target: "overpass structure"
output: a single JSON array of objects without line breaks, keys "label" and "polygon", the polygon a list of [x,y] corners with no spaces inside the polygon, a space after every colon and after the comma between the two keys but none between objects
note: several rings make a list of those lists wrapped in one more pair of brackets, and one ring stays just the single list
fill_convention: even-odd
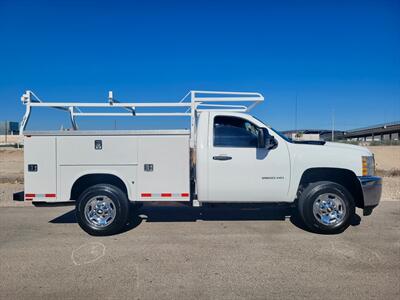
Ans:
[{"label": "overpass structure", "polygon": [[397,122],[392,122],[375,125],[346,131],[344,131],[342,135],[337,136],[338,139],[342,139],[354,141],[395,141],[400,139],[400,121],[395,121]]},{"label": "overpass structure", "polygon": [[[360,128],[344,131],[334,130],[334,140],[336,141],[340,140],[357,141],[385,141],[400,141],[400,121],[395,121],[397,122],[392,122],[374,125],[367,127]],[[320,129],[304,129],[302,130],[288,130],[283,132],[287,137],[295,139],[315,139],[319,140],[332,141],[332,130]]]}]

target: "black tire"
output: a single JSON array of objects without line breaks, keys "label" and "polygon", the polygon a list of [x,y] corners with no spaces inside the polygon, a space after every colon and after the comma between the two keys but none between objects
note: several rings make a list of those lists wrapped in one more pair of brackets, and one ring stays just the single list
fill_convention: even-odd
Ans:
[{"label": "black tire", "polygon": [[[352,196],[345,187],[336,183],[328,181],[321,181],[319,182],[311,183],[302,191],[298,200],[298,208],[299,214],[302,220],[309,229],[314,232],[326,234],[335,234],[343,232],[350,224],[355,214],[355,203]],[[329,194],[329,197],[336,197],[341,199],[344,207],[344,212],[341,219],[335,223],[327,225],[323,222],[322,218],[318,218],[319,214],[318,213],[314,214],[313,209],[314,203],[320,195],[322,198],[324,194]],[[327,219],[323,220],[327,222]]]},{"label": "black tire", "polygon": [[[97,184],[86,189],[79,197],[76,204],[76,218],[80,227],[90,235],[99,236],[103,236],[115,234],[121,231],[124,227],[126,225],[129,213],[129,201],[126,194],[122,190],[115,186],[108,184]],[[97,226],[85,216],[85,208],[89,201],[95,197],[100,197],[104,196],[111,200],[111,205],[114,215],[113,220],[110,220],[110,224],[101,226]]]}]

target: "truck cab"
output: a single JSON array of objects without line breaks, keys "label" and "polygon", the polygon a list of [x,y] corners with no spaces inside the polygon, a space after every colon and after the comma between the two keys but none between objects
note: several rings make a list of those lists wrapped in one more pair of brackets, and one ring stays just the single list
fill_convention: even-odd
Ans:
[{"label": "truck cab", "polygon": [[[328,232],[341,230],[346,223],[345,216],[354,213],[356,207],[363,209],[365,215],[369,215],[378,204],[380,199],[382,180],[374,174],[375,164],[373,155],[367,148],[351,145],[319,141],[296,142],[289,139],[249,114],[218,112],[204,112],[199,115],[196,155],[197,159],[196,171],[198,199],[202,202],[278,202],[295,203],[300,210],[301,215],[311,228]],[[310,208],[309,198],[315,199]]]},{"label": "truck cab", "polygon": [[273,133],[271,129],[250,115],[239,113],[209,112],[202,112],[199,117],[196,153],[197,157],[196,176],[198,183],[198,196],[200,201],[205,202],[290,202],[288,195],[290,183],[290,159],[288,146],[281,137]]}]

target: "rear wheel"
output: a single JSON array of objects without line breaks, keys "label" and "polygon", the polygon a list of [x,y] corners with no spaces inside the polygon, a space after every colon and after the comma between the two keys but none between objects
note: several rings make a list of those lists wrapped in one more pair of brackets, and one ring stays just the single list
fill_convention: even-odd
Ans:
[{"label": "rear wheel", "polygon": [[339,233],[345,230],[349,225],[355,213],[355,206],[353,198],[346,188],[336,183],[327,181],[321,181],[319,182],[311,183],[301,192],[298,203],[298,209],[301,217],[305,224],[313,231],[321,233],[330,234]]},{"label": "rear wheel", "polygon": [[115,186],[107,184],[99,184],[88,188],[80,196],[76,205],[76,218],[81,228],[90,234],[99,236],[115,234],[122,230],[126,224],[129,212],[129,201],[125,193]]}]

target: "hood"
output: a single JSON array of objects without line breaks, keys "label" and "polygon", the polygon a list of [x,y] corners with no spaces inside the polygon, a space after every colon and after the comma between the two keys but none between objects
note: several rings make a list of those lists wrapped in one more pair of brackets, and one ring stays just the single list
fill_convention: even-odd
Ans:
[{"label": "hood", "polygon": [[325,147],[340,149],[353,150],[360,152],[362,152],[363,155],[367,156],[371,156],[373,155],[372,152],[365,147],[358,146],[356,145],[341,143],[330,142],[326,142]]}]

